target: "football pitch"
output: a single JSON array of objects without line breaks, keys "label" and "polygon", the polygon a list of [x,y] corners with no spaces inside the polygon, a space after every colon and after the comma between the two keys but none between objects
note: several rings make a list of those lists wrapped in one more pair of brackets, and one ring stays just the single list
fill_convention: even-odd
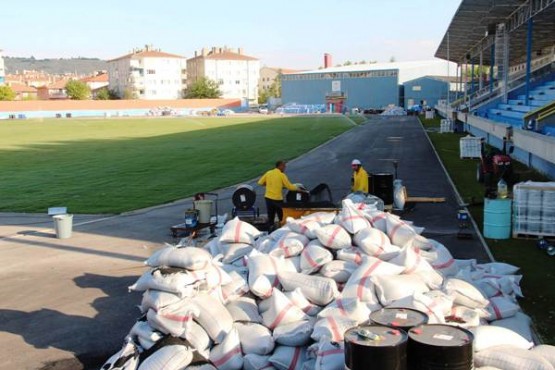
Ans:
[{"label": "football pitch", "polygon": [[0,212],[45,212],[49,206],[67,206],[70,213],[118,213],[164,203],[190,196],[197,192],[208,191],[239,183],[260,175],[279,159],[292,159],[351,128],[354,122],[342,116],[296,117],[146,118],[38,120],[0,122]]}]

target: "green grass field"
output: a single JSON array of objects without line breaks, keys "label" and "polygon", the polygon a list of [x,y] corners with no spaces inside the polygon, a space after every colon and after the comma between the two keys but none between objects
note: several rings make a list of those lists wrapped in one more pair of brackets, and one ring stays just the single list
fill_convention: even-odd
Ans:
[{"label": "green grass field", "polygon": [[[536,248],[534,240],[511,239],[507,240],[499,240],[485,239],[496,260],[513,264],[520,267],[523,278],[521,284],[525,298],[521,299],[520,303],[523,308],[533,319],[540,335],[547,344],[555,344],[555,280],[555,271],[554,266],[555,260]],[[483,208],[484,186],[476,181],[476,167],[479,160],[460,160],[459,155],[459,139],[466,134],[444,133],[438,133],[439,119],[429,120],[421,120],[430,138],[464,201],[470,204],[469,209],[481,230],[483,231]],[[529,180],[546,181],[545,177],[521,164],[516,161],[514,169],[519,174],[521,181]]]},{"label": "green grass field", "polygon": [[164,203],[189,196],[200,191],[210,191],[254,178],[273,165],[277,159],[292,159],[352,127],[352,123],[348,118],[323,116],[319,117],[267,118],[199,118],[89,119],[12,121],[0,123],[0,211],[43,212],[50,206],[66,205],[71,213],[117,213]]}]

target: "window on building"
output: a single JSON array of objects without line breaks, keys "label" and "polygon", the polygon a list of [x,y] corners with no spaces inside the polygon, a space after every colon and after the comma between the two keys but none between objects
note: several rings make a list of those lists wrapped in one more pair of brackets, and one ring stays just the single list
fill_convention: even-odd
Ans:
[{"label": "window on building", "polygon": [[181,69],[181,73],[184,74],[186,74],[187,70],[185,69]]},{"label": "window on building", "polygon": [[241,84],[240,83],[240,80],[236,80],[235,83],[237,85]]},{"label": "window on building", "polygon": [[139,92],[140,95],[143,95],[144,93],[144,89],[140,89]]},{"label": "window on building", "polygon": [[223,85],[224,84],[224,80],[223,79],[219,79],[218,82],[219,85]]},{"label": "window on building", "polygon": [[150,90],[150,94],[152,95],[156,95],[157,93],[157,91],[155,90]]},{"label": "window on building", "polygon": [[416,85],[412,87],[412,91],[421,91],[421,86]]},{"label": "window on building", "polygon": [[156,73],[154,69],[147,69],[147,74],[155,74]]}]

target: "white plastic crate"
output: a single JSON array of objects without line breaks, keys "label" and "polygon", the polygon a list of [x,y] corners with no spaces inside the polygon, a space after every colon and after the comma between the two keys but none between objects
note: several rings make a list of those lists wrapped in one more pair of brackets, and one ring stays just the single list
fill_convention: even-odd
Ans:
[{"label": "white plastic crate", "polygon": [[518,234],[544,236],[555,236],[555,182],[529,182],[518,183],[514,186],[513,191],[514,200],[513,205],[513,235],[517,236]]},{"label": "white plastic crate", "polygon": [[460,139],[460,158],[481,158],[481,143],[482,137],[474,137],[469,135]]},{"label": "white plastic crate", "polygon": [[440,133],[449,133],[453,132],[453,124],[452,120],[448,119],[442,119],[440,122]]}]

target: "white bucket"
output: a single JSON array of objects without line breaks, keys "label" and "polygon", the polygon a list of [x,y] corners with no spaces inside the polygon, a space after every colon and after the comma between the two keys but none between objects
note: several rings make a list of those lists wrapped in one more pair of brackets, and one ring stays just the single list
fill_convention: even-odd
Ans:
[{"label": "white bucket", "polygon": [[66,239],[71,237],[72,231],[72,225],[73,215],[69,214],[61,214],[53,216],[55,233],[58,239]]},{"label": "white bucket", "polygon": [[213,202],[212,200],[196,200],[198,201],[194,201],[194,203],[195,209],[199,210],[199,223],[201,223],[206,224],[210,222],[212,206]]}]

